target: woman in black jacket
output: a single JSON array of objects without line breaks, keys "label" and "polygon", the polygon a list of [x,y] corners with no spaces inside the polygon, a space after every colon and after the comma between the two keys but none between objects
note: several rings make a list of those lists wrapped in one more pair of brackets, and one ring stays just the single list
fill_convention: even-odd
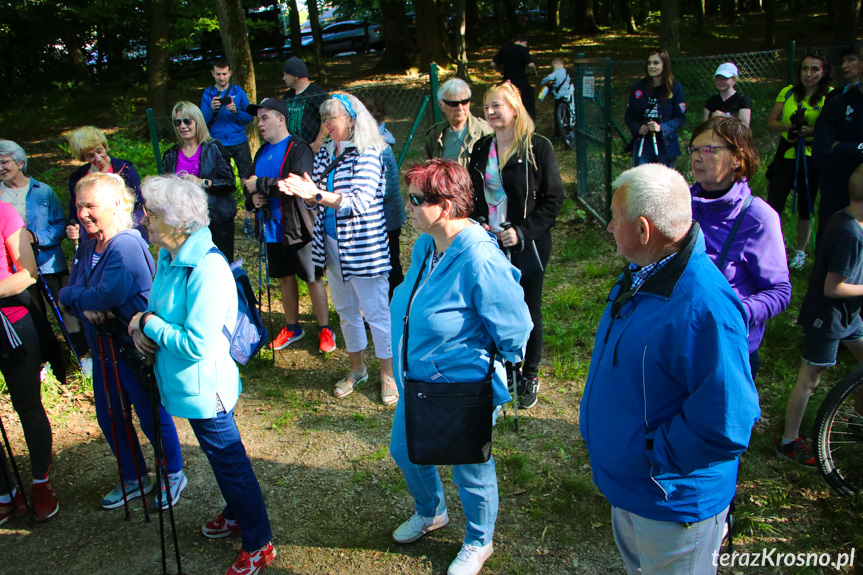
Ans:
[{"label": "woman in black jacket", "polygon": [[496,234],[502,248],[510,254],[513,264],[522,271],[521,284],[534,326],[531,332],[517,390],[520,408],[530,408],[536,404],[539,389],[538,368],[542,355],[543,330],[541,302],[544,273],[551,251],[551,228],[556,222],[563,200],[563,187],[552,144],[545,138],[534,133],[534,123],[527,113],[518,90],[508,81],[491,88],[484,96],[485,117],[495,134],[481,138],[473,148],[469,170],[476,197],[473,218],[485,218],[488,228]]},{"label": "woman in black jacket", "polygon": [[234,259],[234,217],[237,212],[237,206],[234,198],[235,180],[228,153],[219,141],[211,138],[206,123],[198,106],[190,102],[180,101],[173,107],[172,120],[179,143],[165,151],[162,162],[164,173],[178,173],[185,172],[197,184],[202,186],[207,195],[210,222],[209,226],[214,244],[231,263]]}]

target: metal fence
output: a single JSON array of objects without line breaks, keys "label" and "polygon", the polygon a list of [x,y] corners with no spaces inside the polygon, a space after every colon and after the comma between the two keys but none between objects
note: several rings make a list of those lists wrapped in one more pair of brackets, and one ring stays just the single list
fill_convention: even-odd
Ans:
[{"label": "metal fence", "polygon": [[[725,62],[732,62],[738,67],[739,75],[736,89],[749,97],[752,107],[751,126],[756,145],[763,159],[769,160],[774,154],[777,135],[769,132],[766,126],[767,117],[780,90],[792,82],[798,64],[797,60],[811,47],[803,48],[792,42],[788,48],[768,51],[675,58],[672,62],[674,77],[682,85],[687,105],[687,122],[678,132],[682,143],[687,142],[693,130],[703,119],[705,101],[716,93],[714,74],[718,66]],[[646,74],[645,60],[610,61],[608,72],[611,104],[607,105],[609,94],[597,89],[591,98],[577,98],[578,148],[586,147],[591,151],[608,145],[613,152],[602,158],[594,152],[586,152],[582,163],[582,151],[578,152],[578,185],[579,199],[603,222],[607,221],[611,190],[610,181],[597,181],[598,175],[604,173],[610,178],[631,166],[631,156],[623,151],[632,137],[623,120],[630,91],[633,85]],[[580,85],[579,70],[598,72],[605,69],[606,60],[585,58],[579,54],[575,59],[576,63],[574,76]],[[818,46],[818,50],[830,52],[834,55],[832,68],[835,84],[841,84],[837,47]],[[599,144],[593,140],[600,134],[595,127],[606,124],[612,127],[607,133],[610,141]],[[685,173],[689,170],[684,158],[680,158],[676,167]],[[600,161],[606,162],[603,166],[595,165]]]}]

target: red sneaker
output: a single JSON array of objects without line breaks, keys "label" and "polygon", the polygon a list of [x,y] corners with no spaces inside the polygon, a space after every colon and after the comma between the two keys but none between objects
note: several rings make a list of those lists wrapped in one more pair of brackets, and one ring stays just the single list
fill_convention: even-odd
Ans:
[{"label": "red sneaker", "polygon": [[275,350],[280,350],[285,348],[304,337],[305,333],[301,328],[296,331],[289,331],[285,326],[274,340],[270,342],[269,347]]},{"label": "red sneaker", "polygon": [[222,538],[232,536],[241,536],[242,532],[236,521],[227,519],[220,513],[215,519],[202,526],[202,533],[207,537],[213,539]]},{"label": "red sneaker", "polygon": [[254,575],[258,573],[273,561],[276,555],[276,551],[271,542],[262,548],[250,554],[241,549],[234,564],[227,570],[226,575]]},{"label": "red sneaker", "polygon": [[801,437],[797,437],[795,440],[788,444],[782,446],[782,437],[775,439],[776,452],[780,458],[792,461],[807,467],[817,467],[817,463],[814,456],[805,446]]},{"label": "red sneaker", "polygon": [[34,483],[32,486],[35,521],[42,522],[46,521],[55,515],[59,509],[58,503],[50,481],[40,483]]},{"label": "red sneaker", "polygon": [[15,519],[17,517],[26,517],[27,510],[22,493],[18,489],[9,504],[0,504],[0,526]]},{"label": "red sneaker", "polygon": [[336,349],[335,336],[333,330],[328,327],[320,329],[319,338],[319,348],[322,353],[330,353]]}]

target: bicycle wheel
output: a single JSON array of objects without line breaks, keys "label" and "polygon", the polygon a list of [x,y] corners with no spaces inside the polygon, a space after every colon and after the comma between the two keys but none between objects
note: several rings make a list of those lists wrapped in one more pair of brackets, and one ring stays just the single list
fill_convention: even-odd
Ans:
[{"label": "bicycle wheel", "polygon": [[847,375],[827,394],[819,409],[815,422],[813,435],[815,443],[815,454],[819,470],[829,485],[843,496],[851,496],[863,490],[863,366]]}]

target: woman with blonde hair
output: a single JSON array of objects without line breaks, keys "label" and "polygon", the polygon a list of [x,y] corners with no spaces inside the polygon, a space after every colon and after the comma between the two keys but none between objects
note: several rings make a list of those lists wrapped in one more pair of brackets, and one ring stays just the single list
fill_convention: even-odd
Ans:
[{"label": "woman with blonde hair", "polygon": [[219,141],[211,137],[206,123],[198,106],[188,101],[179,101],[172,110],[172,122],[179,142],[163,154],[163,173],[185,174],[191,181],[199,185],[206,191],[210,221],[209,226],[214,244],[225,255],[229,262],[234,261],[234,217],[238,209],[234,199],[235,181],[230,162],[230,156]]},{"label": "woman with blonde hair", "polygon": [[317,209],[313,241],[313,257],[316,266],[326,267],[332,300],[340,317],[342,332],[350,359],[350,374],[336,383],[334,395],[344,398],[369,377],[362,357],[367,341],[363,319],[369,323],[380,365],[382,403],[389,406],[397,402],[398,394],[393,372],[388,290],[388,275],[391,269],[383,203],[385,183],[382,153],[387,146],[373,117],[359,100],[350,94],[336,93],[321,105],[321,116],[330,140],[317,152],[311,178],[293,175],[279,184],[282,191],[301,197],[309,207]]},{"label": "woman with blonde hair", "polygon": [[[123,481],[102,499],[101,504],[104,509],[113,509],[124,505],[124,501],[150,492],[154,485],[145,471],[139,483],[138,471],[146,469],[146,464],[137,441],[132,448],[124,436],[125,423],[120,405],[132,405],[137,413],[141,428],[152,444],[154,440],[153,416],[150,399],[122,354],[117,351],[111,356],[110,350],[116,340],[117,347],[133,345],[132,338],[125,333],[125,327],[134,315],[147,309],[155,266],[146,243],[137,230],[132,229],[134,199],[122,178],[115,174],[94,173],[83,177],[76,187],[77,217],[90,239],[83,241],[76,252],[68,285],[59,291],[60,303],[69,307],[82,323],[96,366],[112,366],[115,360],[120,382],[116,381],[114,369],[93,369],[93,391],[98,423],[122,469]],[[160,407],[161,429],[173,503],[176,504],[187,481],[183,473],[183,461],[176,429],[170,416]],[[160,497],[163,506],[167,508],[167,500]],[[103,335],[106,331],[114,336]]]},{"label": "woman with blonde hair", "polygon": [[126,186],[134,193],[134,228],[140,232],[143,238],[147,240],[146,229],[138,223],[143,215],[143,198],[141,194],[141,182],[139,174],[131,162],[110,156],[107,139],[104,132],[93,126],[85,126],[74,130],[66,135],[72,155],[78,160],[87,163],[75,171],[69,178],[69,225],[66,229],[67,237],[77,242],[80,238],[79,223],[77,216],[76,197],[77,183],[88,174],[99,173],[116,174],[122,178]]},{"label": "woman with blonde hair", "polygon": [[544,274],[551,252],[551,228],[555,223],[563,202],[563,187],[552,144],[545,138],[534,133],[534,124],[523,104],[518,90],[509,81],[491,87],[484,96],[485,117],[495,133],[479,140],[473,148],[469,170],[475,194],[474,218],[486,218],[488,228],[497,235],[500,246],[509,254],[512,262],[521,272],[521,283],[533,324],[518,384],[519,405],[523,408],[533,407],[537,403],[539,390],[538,369],[542,354],[543,331],[541,301]]}]

